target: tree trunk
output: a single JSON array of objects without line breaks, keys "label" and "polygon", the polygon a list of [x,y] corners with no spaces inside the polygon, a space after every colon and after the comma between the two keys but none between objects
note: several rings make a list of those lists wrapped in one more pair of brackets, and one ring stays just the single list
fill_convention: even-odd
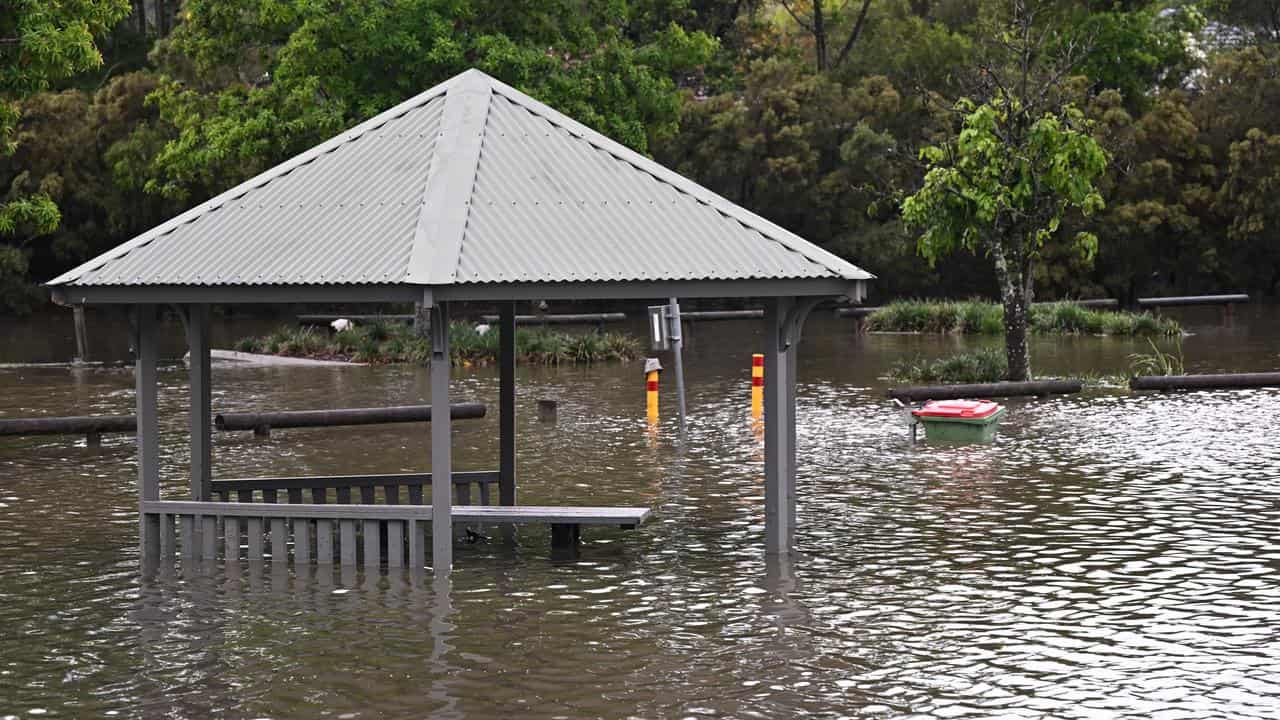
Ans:
[{"label": "tree trunk", "polygon": [[1030,264],[1015,260],[1011,262],[998,251],[994,253],[998,280],[1000,284],[1004,319],[1006,355],[1008,369],[1006,379],[1010,381],[1026,381],[1031,379],[1030,357],[1028,343],[1028,331],[1030,298]]}]

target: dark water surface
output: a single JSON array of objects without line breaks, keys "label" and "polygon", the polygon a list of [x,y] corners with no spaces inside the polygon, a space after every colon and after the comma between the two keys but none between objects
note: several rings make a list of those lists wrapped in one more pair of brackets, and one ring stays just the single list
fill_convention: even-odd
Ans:
[{"label": "dark water surface", "polygon": [[[781,565],[763,557],[762,447],[748,415],[749,353],[761,341],[750,323],[695,325],[687,372],[693,418],[686,443],[677,442],[673,414],[647,429],[640,364],[579,369],[521,369],[520,491],[522,503],[651,505],[656,519],[636,532],[587,528],[577,557],[552,557],[545,528],[524,528],[514,548],[497,541],[459,545],[451,578],[414,584],[406,576],[234,564],[211,573],[139,581],[133,441],[108,435],[100,451],[70,437],[0,439],[0,717],[672,717],[1275,718],[1280,709],[1280,391],[1238,391],[1136,395],[1112,389],[1043,401],[1014,402],[995,446],[911,447],[898,414],[882,399],[884,369],[903,356],[941,354],[964,342],[950,337],[850,336],[848,324],[815,317],[800,355],[798,557]],[[265,443],[240,434],[215,437],[216,477],[424,470],[430,466],[426,425],[278,431]],[[214,410],[324,408],[428,401],[426,371],[410,368],[254,369],[216,366]],[[0,368],[0,417],[130,412],[132,374],[118,369]],[[1227,328],[1213,311],[1188,316],[1187,363],[1191,371],[1275,369],[1280,362],[1280,324],[1272,306],[1241,311]],[[1051,373],[1122,371],[1140,342],[1082,338],[1037,343],[1038,365]],[[185,372],[162,371],[164,496],[182,498],[185,484]],[[497,417],[456,424],[455,463],[463,470],[495,467]],[[481,368],[459,373],[456,397],[496,404],[496,373]],[[559,424],[536,423],[536,399],[561,400]],[[13,326],[7,360],[28,331]]]}]

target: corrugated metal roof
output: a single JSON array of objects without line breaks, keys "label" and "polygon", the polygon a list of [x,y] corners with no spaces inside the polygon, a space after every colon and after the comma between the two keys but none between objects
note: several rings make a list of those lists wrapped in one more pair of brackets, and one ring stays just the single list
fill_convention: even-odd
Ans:
[{"label": "corrugated metal roof", "polygon": [[775,279],[870,279],[872,275],[724,199],[474,69],[456,77],[58,277],[51,286],[395,284],[432,285],[543,282]]}]

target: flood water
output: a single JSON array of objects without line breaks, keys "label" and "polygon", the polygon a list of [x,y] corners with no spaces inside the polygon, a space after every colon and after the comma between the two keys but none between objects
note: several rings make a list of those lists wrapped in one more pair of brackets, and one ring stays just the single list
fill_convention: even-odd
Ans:
[{"label": "flood water", "polygon": [[[675,430],[674,395],[665,391],[661,427],[648,429],[640,364],[520,370],[519,499],[528,504],[645,505],[655,519],[636,531],[585,527],[577,556],[552,556],[546,528],[523,528],[514,547],[496,539],[457,546],[456,569],[447,580],[415,583],[399,574],[233,564],[208,573],[139,579],[134,454],[129,436],[106,436],[99,451],[70,436],[0,440],[0,717],[671,718],[693,717],[1275,718],[1280,711],[1280,394],[1271,390],[1136,395],[1114,388],[1040,401],[1014,401],[994,446],[911,446],[899,416],[883,398],[885,368],[898,359],[942,354],[968,342],[957,338],[852,334],[847,320],[811,319],[799,362],[799,555],[787,563],[765,561],[761,442],[749,416],[749,353],[762,342],[753,322],[695,324],[686,369],[692,418],[683,443]],[[239,433],[215,436],[215,477],[427,470],[430,465],[426,425],[277,430],[266,442]],[[219,365],[214,369],[214,411],[359,406],[429,402],[426,371],[418,368],[241,368]],[[128,369],[0,368],[0,417],[132,412],[132,378]],[[1185,314],[1187,371],[1274,370],[1280,362],[1280,321],[1274,307],[1252,306],[1224,326],[1216,310]],[[1036,341],[1037,368],[1045,374],[1120,373],[1143,343],[1097,338]],[[185,488],[185,372],[178,366],[162,372],[164,496],[180,499]],[[497,417],[456,423],[455,464],[461,469],[496,468]],[[454,397],[497,405],[496,372],[460,370]],[[22,338],[39,327],[9,327],[5,360],[66,359],[65,339],[35,344],[50,357],[21,357]],[[536,422],[538,398],[560,400],[558,424]]]}]

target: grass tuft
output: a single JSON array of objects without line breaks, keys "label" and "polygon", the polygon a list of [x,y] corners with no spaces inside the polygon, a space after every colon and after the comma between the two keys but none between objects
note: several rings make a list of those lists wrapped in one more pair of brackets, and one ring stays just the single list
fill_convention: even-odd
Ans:
[{"label": "grass tuft", "polygon": [[900,361],[892,366],[889,372],[890,380],[914,384],[936,384],[985,383],[1002,381],[1007,374],[1007,363],[1003,348],[985,348],[976,351],[960,353],[940,359],[926,360],[919,358],[908,361]]}]

